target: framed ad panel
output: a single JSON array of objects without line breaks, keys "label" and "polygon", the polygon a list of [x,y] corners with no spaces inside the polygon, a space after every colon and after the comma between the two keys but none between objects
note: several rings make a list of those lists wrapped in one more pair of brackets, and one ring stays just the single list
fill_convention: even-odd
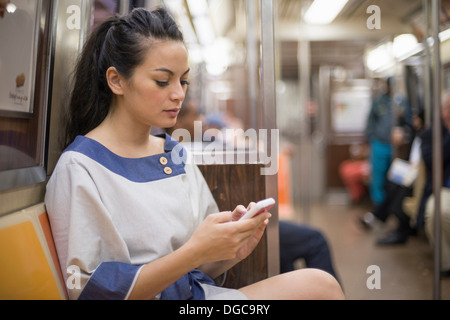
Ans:
[{"label": "framed ad panel", "polygon": [[36,70],[36,65],[39,38],[40,34],[40,15],[42,7],[42,0],[15,0],[13,1],[4,1],[0,14],[0,115],[11,117],[29,117],[33,114]]},{"label": "framed ad panel", "polygon": [[52,39],[53,35],[52,10],[54,2],[50,0],[5,0],[0,2],[0,149],[0,192],[45,181],[45,154],[49,89],[51,80],[52,62]]}]

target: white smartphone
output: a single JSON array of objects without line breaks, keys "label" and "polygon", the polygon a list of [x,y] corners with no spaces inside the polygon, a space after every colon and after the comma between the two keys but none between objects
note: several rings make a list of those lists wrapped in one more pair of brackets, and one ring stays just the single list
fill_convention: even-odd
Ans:
[{"label": "white smartphone", "polygon": [[268,198],[258,202],[254,205],[253,205],[251,209],[244,214],[241,218],[242,219],[248,219],[256,216],[260,214],[265,211],[268,211],[275,204],[275,200],[272,198]]}]

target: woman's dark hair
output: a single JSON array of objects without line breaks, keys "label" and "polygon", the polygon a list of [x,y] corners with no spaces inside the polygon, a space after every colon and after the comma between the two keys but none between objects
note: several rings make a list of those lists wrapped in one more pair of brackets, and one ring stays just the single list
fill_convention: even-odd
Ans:
[{"label": "woman's dark hair", "polygon": [[142,8],[136,8],[126,16],[110,18],[97,27],[91,34],[84,47],[75,69],[74,80],[66,121],[66,134],[64,140],[64,147],[68,146],[78,135],[85,135],[101,123],[107,115],[114,95],[107,84],[106,73],[109,67],[115,67],[120,74],[127,79],[132,76],[136,67],[143,63],[147,51],[153,42],[152,40],[166,40],[183,41],[183,36],[175,22],[163,7],[150,12]]}]

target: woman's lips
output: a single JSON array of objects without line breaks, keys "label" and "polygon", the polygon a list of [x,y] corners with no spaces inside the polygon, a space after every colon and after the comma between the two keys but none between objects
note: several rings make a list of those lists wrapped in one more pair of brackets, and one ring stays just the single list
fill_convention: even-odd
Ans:
[{"label": "woman's lips", "polygon": [[177,117],[180,111],[180,108],[176,108],[167,110],[163,111],[165,112],[171,117]]}]

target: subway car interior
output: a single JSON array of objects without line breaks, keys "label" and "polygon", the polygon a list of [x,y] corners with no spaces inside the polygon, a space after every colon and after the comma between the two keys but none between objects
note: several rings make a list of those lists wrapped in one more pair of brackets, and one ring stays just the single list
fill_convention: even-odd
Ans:
[{"label": "subway car interior", "polygon": [[[450,234],[449,177],[445,175],[446,158],[441,146],[449,131],[440,131],[441,113],[447,102],[445,92],[450,89],[450,0],[81,0],[0,0],[0,234],[0,299],[67,299],[65,278],[57,259],[49,222],[44,222],[46,185],[63,150],[61,139],[64,128],[62,123],[76,61],[89,34],[102,22],[112,16],[126,14],[139,6],[151,10],[163,5],[181,28],[189,55],[190,83],[176,126],[172,128],[151,128],[156,133],[167,132],[189,150],[204,176],[220,209],[227,210],[266,198],[273,198],[277,202],[270,210],[272,215],[261,243],[247,261],[227,274],[227,286],[234,287],[285,272],[282,257],[288,246],[308,246],[292,262],[293,269],[308,268],[319,244],[311,245],[306,235],[293,245],[282,224],[305,227],[321,236],[329,251],[328,260],[348,300],[450,300]],[[376,199],[373,183],[378,162],[374,157],[376,147],[367,132],[374,106],[383,94],[395,108],[383,133],[388,136],[388,165],[382,174],[382,197]],[[426,170],[420,151],[417,166],[411,164],[413,144],[427,129],[433,132],[431,161],[434,170]],[[402,237],[393,238],[401,220],[395,210],[407,218],[408,232]],[[425,209],[420,210],[425,184],[432,183],[432,190]],[[399,190],[405,191],[394,207],[381,205]],[[383,220],[379,222],[375,210],[382,211]],[[428,220],[430,214],[441,219]]]}]

